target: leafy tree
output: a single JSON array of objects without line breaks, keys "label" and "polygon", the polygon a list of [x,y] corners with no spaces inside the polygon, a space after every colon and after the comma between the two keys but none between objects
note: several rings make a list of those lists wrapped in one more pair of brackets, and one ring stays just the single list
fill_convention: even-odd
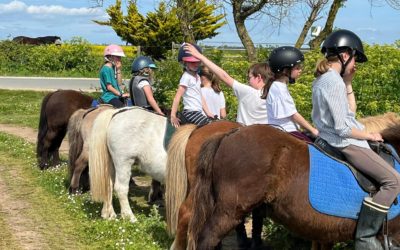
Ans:
[{"label": "leafy tree", "polygon": [[[189,8],[189,1],[183,0],[181,2],[187,5],[188,9],[184,9],[185,15],[185,19],[180,18],[182,10],[178,9],[178,5],[169,8],[165,2],[160,2],[158,9],[154,12],[147,13],[146,17],[140,14],[134,1],[129,1],[126,17],[121,10],[121,0],[116,0],[116,4],[109,7],[106,11],[110,17],[108,21],[93,21],[101,25],[111,26],[122,40],[133,45],[140,46],[144,53],[151,56],[156,59],[165,58],[165,54],[173,42],[182,42],[184,38],[188,38],[192,41],[210,38],[218,34],[216,30],[225,24],[225,22],[220,22],[224,15],[215,15],[213,14],[217,6],[207,4],[206,0],[199,0],[195,3],[191,2]],[[182,29],[185,25],[191,29],[185,29],[185,36]],[[189,37],[193,36],[194,40]]]},{"label": "leafy tree", "polygon": [[344,6],[344,2],[347,0],[334,0],[330,8],[330,9],[325,25],[320,34],[309,42],[309,45],[311,49],[317,49],[329,34],[332,33],[333,28],[333,24],[335,20],[337,14],[340,8]]},{"label": "leafy tree", "polygon": [[233,16],[238,35],[242,43],[246,50],[249,62],[257,62],[257,56],[256,49],[252,40],[249,34],[245,25],[245,21],[249,19],[250,17],[258,14],[261,16],[266,15],[272,20],[277,20],[280,25],[281,21],[286,14],[290,6],[292,6],[295,0],[283,0],[279,1],[269,0],[226,0],[224,1],[232,5]]},{"label": "leafy tree", "polygon": [[315,21],[319,19],[320,12],[322,11],[328,2],[328,0],[304,0],[305,4],[309,6],[311,11],[310,12],[308,17],[305,23],[297,41],[296,40],[295,46],[296,48],[300,48],[303,44],[308,32]]}]

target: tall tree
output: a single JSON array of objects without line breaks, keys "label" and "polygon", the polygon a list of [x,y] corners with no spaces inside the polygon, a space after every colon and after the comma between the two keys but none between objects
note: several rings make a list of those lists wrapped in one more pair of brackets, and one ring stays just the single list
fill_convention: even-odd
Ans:
[{"label": "tall tree", "polygon": [[320,17],[319,18],[320,13],[326,5],[328,2],[328,0],[305,0],[305,4],[310,8],[310,12],[308,17],[305,23],[297,41],[296,40],[295,46],[296,48],[300,48],[303,44],[306,37],[311,27]]},{"label": "tall tree", "polygon": [[[142,51],[146,54],[151,56],[156,59],[163,58],[170,47],[172,42],[179,43],[185,40],[184,34],[182,30],[181,20],[178,16],[177,5],[169,8],[165,2],[160,2],[158,9],[153,12],[148,12],[145,18],[138,11],[135,1],[129,1],[126,17],[121,10],[121,0],[116,0],[115,5],[111,5],[107,10],[109,17],[109,21],[93,21],[101,25],[111,26],[122,40],[126,41],[132,45],[141,46]],[[207,4],[206,0],[200,0],[195,4],[191,4],[187,23],[191,28],[186,32],[195,39],[189,41],[201,40],[212,37],[218,34],[216,30],[226,23],[220,19],[223,19],[224,15],[214,15],[215,6]]]},{"label": "tall tree", "polygon": [[334,22],[339,9],[344,6],[344,2],[347,0],[334,0],[330,8],[330,10],[324,27],[318,36],[317,35],[314,39],[310,40],[309,45],[311,49],[315,49],[319,48],[321,44],[325,39],[333,30],[333,24]]},{"label": "tall tree", "polygon": [[[257,13],[261,14],[261,16],[264,14],[268,15],[271,18],[276,19],[280,21],[283,17],[282,13],[285,13],[285,11],[281,11],[290,7],[294,1],[294,0],[235,0],[228,0],[232,7],[233,16],[238,35],[247,53],[248,61],[253,62],[257,62],[257,55],[255,47],[253,42],[248,32],[246,27],[245,22],[251,16]],[[276,7],[278,8],[278,13],[266,12],[262,11],[266,9],[270,10]]]}]

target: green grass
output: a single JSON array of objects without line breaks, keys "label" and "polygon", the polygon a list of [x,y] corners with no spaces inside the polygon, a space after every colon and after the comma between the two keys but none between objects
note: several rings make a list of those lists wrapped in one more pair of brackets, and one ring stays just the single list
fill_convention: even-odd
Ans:
[{"label": "green grass", "polygon": [[[14,90],[10,90],[0,89],[0,123],[13,124],[32,128],[37,129],[38,127],[41,105],[43,99],[49,92],[44,91]],[[91,93],[85,93],[96,98],[100,95],[96,91]]]},{"label": "green grass", "polygon": [[[67,193],[66,182],[67,168],[65,163],[58,168],[41,172],[37,166],[34,151],[34,145],[10,135],[0,133],[0,164],[7,167],[7,171],[1,172],[1,177],[11,188],[12,194],[21,197],[31,204],[31,208],[26,215],[43,224],[37,229],[48,238],[48,243],[52,248],[59,249],[67,248],[84,249],[165,249],[172,243],[165,230],[166,225],[158,210],[136,199],[131,199],[131,206],[139,221],[133,224],[121,219],[107,221],[100,218],[101,204],[92,202],[88,193],[81,196],[72,196]],[[0,213],[0,225],[5,225],[4,219]],[[0,236],[2,237],[11,234],[5,230]],[[13,177],[12,172],[18,172],[18,178]],[[119,213],[119,207],[115,206],[116,212]],[[113,204],[117,205],[118,201],[114,199]],[[30,195],[22,195],[27,191]]]},{"label": "green grass", "polygon": [[40,110],[40,106],[43,98],[48,92],[42,92],[14,90],[8,90],[0,89],[0,123],[14,124],[19,125],[25,126],[33,128],[37,128],[39,119]]}]

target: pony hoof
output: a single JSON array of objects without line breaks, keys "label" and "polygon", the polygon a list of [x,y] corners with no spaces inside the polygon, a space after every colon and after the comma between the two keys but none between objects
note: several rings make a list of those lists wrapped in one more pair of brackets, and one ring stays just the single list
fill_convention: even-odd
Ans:
[{"label": "pony hoof", "polygon": [[69,190],[69,194],[74,195],[81,195],[82,193],[78,188],[74,188],[70,187]]},{"label": "pony hoof", "polygon": [[159,207],[165,207],[164,200],[157,200],[153,201],[148,201],[148,204],[151,205],[155,205]]},{"label": "pony hoof", "polygon": [[131,223],[136,223],[138,220],[137,221],[136,217],[131,217],[130,220]]}]

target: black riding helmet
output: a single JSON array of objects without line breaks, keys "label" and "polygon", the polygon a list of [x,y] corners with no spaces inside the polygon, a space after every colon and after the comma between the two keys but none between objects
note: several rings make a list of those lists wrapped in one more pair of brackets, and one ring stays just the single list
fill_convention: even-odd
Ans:
[{"label": "black riding helmet", "polygon": [[[321,52],[324,53],[325,57],[336,56],[338,57],[342,65],[340,75],[343,76],[347,66],[355,55],[355,61],[362,63],[368,60],[364,52],[363,46],[361,41],[359,37],[354,33],[348,30],[339,30],[330,34],[325,40],[322,46]],[[350,52],[350,58],[345,62],[340,54],[344,52]]]},{"label": "black riding helmet", "polygon": [[332,33],[326,38],[322,46],[321,52],[325,54],[325,57],[334,56],[332,55],[337,55],[348,50],[355,51],[356,61],[362,63],[368,60],[364,52],[363,46],[361,40],[356,34],[351,31],[342,29],[344,30],[339,30]]},{"label": "black riding helmet", "polygon": [[[294,66],[303,62],[304,62],[304,56],[300,50],[294,47],[290,46],[284,46],[276,48],[270,53],[268,60],[269,65],[273,73],[277,73],[281,72],[286,68],[290,69],[291,70]],[[289,73],[289,81],[290,83],[294,83],[294,79],[291,78]]]},{"label": "black riding helmet", "polygon": [[136,73],[145,68],[150,68],[155,69],[157,68],[155,64],[149,57],[143,56],[139,56],[133,61],[131,71],[132,73]]}]

